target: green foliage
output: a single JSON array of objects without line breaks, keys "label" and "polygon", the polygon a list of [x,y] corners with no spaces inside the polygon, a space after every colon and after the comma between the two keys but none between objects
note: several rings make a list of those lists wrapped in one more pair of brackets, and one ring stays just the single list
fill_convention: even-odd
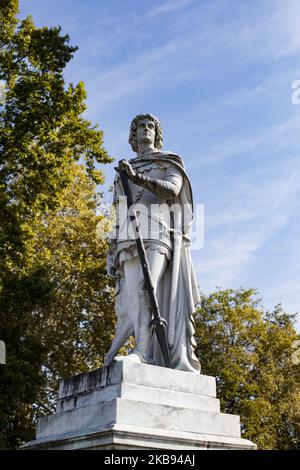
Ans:
[{"label": "green foliage", "polygon": [[[0,176],[0,219],[6,221],[1,231],[2,260],[21,256],[23,239],[27,238],[26,227],[22,224],[34,214],[35,210],[51,207],[57,203],[58,196],[70,179],[69,165],[81,158],[85,160],[87,171],[90,177],[98,183],[103,182],[103,173],[95,167],[95,163],[106,163],[110,160],[103,146],[103,134],[89,123],[82,115],[86,108],[84,100],[86,96],[83,83],[66,85],[61,73],[77,49],[69,45],[69,37],[61,35],[61,28],[36,28],[30,16],[17,24],[16,15],[18,2],[12,1],[1,2],[0,27],[0,81],[5,84],[5,102],[0,105],[0,153],[1,157]],[[14,249],[17,242],[19,250]],[[11,243],[12,233],[14,237]]]},{"label": "green foliage", "polygon": [[105,241],[96,239],[96,224],[103,216],[96,215],[97,201],[95,185],[89,180],[83,166],[73,165],[73,180],[62,193],[59,206],[54,210],[39,214],[33,226],[34,236],[31,242],[31,272],[42,272],[51,288],[51,297],[48,302],[38,307],[34,313],[35,320],[31,330],[39,336],[48,353],[43,365],[48,381],[54,379],[53,386],[56,392],[58,379],[92,368],[98,367],[103,364],[104,355],[111,342],[114,328],[113,280],[106,275],[106,259],[107,245]]},{"label": "green foliage", "polygon": [[6,47],[7,43],[12,37],[14,33],[15,28],[17,24],[18,2],[17,0],[1,0],[0,11],[0,21],[1,25],[0,34],[0,48]]},{"label": "green foliage", "polygon": [[[5,300],[11,295],[10,305],[14,307],[10,312],[16,316],[8,318],[5,330],[7,339],[10,331],[9,346],[9,361],[0,380],[2,388],[2,412],[6,411],[6,429],[2,428],[3,447],[14,447],[33,438],[35,421],[38,416],[52,412],[60,378],[67,377],[88,369],[93,369],[102,365],[103,358],[110,345],[114,329],[113,301],[113,288],[111,279],[107,277],[105,267],[107,247],[105,241],[96,241],[96,225],[103,215],[97,215],[98,198],[95,184],[88,177],[83,165],[74,164],[70,171],[72,180],[62,192],[56,208],[46,211],[38,211],[30,227],[32,234],[27,243],[26,250],[28,254],[27,272],[17,292],[15,281],[8,291]],[[17,315],[20,307],[23,311],[23,316]],[[14,340],[16,349],[12,350]]]},{"label": "green foliage", "polygon": [[292,358],[298,336],[293,326],[294,317],[287,314],[278,306],[271,312],[265,313],[253,289],[241,289],[237,291],[229,290],[220,290],[207,297],[203,296],[196,318],[197,353],[201,361],[203,374],[217,376],[218,395],[221,400],[221,411],[241,415],[243,437],[253,440],[261,449],[300,449],[300,422],[299,365]]},{"label": "green foliage", "polygon": [[[62,35],[60,28],[36,28],[30,16],[20,22],[17,18],[18,4],[17,0],[2,0],[0,4],[0,83],[5,89],[5,96],[0,103],[0,337],[7,345],[7,364],[0,369],[0,448],[13,448],[33,437],[35,410],[33,403],[49,408],[49,385],[50,375],[54,381],[58,374],[72,373],[80,369],[80,359],[74,361],[74,368],[70,365],[76,345],[89,339],[80,337],[76,329],[82,320],[79,312],[84,303],[82,299],[103,278],[103,248],[90,247],[88,239],[77,246],[78,252],[71,256],[73,245],[77,240],[77,234],[69,243],[69,253],[61,248],[61,255],[65,254],[65,263],[74,274],[69,284],[59,276],[67,276],[67,267],[57,258],[56,272],[53,266],[57,246],[67,244],[67,232],[57,233],[57,240],[50,245],[51,236],[48,232],[48,250],[37,241],[43,239],[42,220],[46,227],[66,202],[66,191],[81,178],[86,198],[76,193],[86,211],[86,223],[91,235],[95,232],[96,202],[91,203],[95,195],[95,183],[102,183],[104,176],[98,165],[111,161],[103,145],[103,133],[83,117],[86,96],[83,84],[65,84],[62,73],[77,48],[69,45],[69,36]],[[86,316],[93,326],[95,335],[99,334],[99,340],[94,343],[101,351],[102,332],[98,319],[103,291],[99,290],[94,320],[88,317],[92,308],[96,307],[96,300],[84,305]],[[77,174],[74,166],[79,160],[85,164],[85,171]],[[93,251],[96,262],[90,265],[86,258],[87,250]],[[65,361],[57,359],[59,347],[57,341],[61,341],[60,354],[69,356]],[[67,329],[71,333],[69,343],[62,341]],[[57,312],[46,311],[50,304],[56,306]],[[84,346],[81,357],[86,359],[88,346]],[[74,295],[80,284],[81,300]],[[64,307],[68,291],[70,304]],[[61,320],[63,316],[61,308],[65,309],[65,323]],[[92,334],[92,325],[84,335]],[[65,290],[65,298],[60,289],[61,284]],[[73,221],[78,230],[82,229]]]}]

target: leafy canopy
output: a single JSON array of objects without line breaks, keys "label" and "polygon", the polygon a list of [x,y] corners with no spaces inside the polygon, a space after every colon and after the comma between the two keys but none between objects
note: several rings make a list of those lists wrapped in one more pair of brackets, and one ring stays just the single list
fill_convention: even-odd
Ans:
[{"label": "leafy canopy", "polygon": [[[13,448],[33,437],[34,403],[46,403],[40,397],[49,387],[49,375],[56,366],[55,376],[63,370],[62,359],[57,360],[58,343],[62,338],[53,318],[45,313],[49,301],[54,302],[60,318],[64,313],[58,308],[65,308],[66,322],[62,331],[66,334],[67,325],[78,325],[80,321],[69,317],[79,311],[80,300],[74,300],[77,310],[70,303],[68,308],[58,302],[58,285],[65,285],[62,277],[67,273],[63,268],[64,264],[75,271],[80,279],[80,261],[85,255],[84,246],[75,245],[82,250],[79,259],[70,258],[72,252],[63,251],[65,259],[54,268],[51,263],[55,258],[56,246],[64,243],[56,232],[58,239],[50,247],[51,235],[43,247],[36,241],[42,239],[42,220],[45,225],[52,223],[47,218],[62,207],[66,189],[80,177],[88,192],[92,190],[89,185],[103,182],[104,175],[99,166],[111,161],[103,145],[103,133],[83,117],[86,95],[83,84],[66,84],[63,77],[63,70],[74,54],[77,48],[70,45],[68,36],[62,34],[61,28],[36,27],[30,16],[23,20],[18,19],[18,0],[2,0],[0,4],[0,82],[1,88],[0,111],[0,338],[7,344],[7,365],[1,365],[0,384],[0,447]],[[99,254],[98,267],[91,265],[83,270],[95,274],[95,283],[103,269],[102,251],[95,251],[95,261]],[[82,199],[82,205],[91,218],[88,225],[91,235],[94,231],[91,225],[95,220],[95,209],[87,202],[85,207]],[[88,293],[87,283],[78,280],[78,284],[71,284],[75,290],[81,288],[81,298]],[[72,360],[72,351],[69,347],[59,349],[62,357],[65,352],[69,354],[68,365]],[[74,165],[79,161],[84,164],[85,171],[77,174]],[[76,342],[78,331],[71,330],[70,341]],[[79,231],[82,219],[79,217],[77,227]],[[82,264],[88,266],[89,257]],[[73,242],[78,242],[74,233]],[[47,376],[46,369],[52,370]]]},{"label": "leafy canopy", "polygon": [[284,312],[279,304],[272,312],[265,312],[254,289],[241,289],[239,290],[218,290],[210,295],[202,297],[201,305],[196,316],[197,353],[202,365],[202,373],[216,377],[222,412],[241,415],[243,437],[253,440],[261,449],[300,449],[300,397],[299,393],[300,375],[299,362],[294,360],[299,338],[293,326],[294,317]]}]

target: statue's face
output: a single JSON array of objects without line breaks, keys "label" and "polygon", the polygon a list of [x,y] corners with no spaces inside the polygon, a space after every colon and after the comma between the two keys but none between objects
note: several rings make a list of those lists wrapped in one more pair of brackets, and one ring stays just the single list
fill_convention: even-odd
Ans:
[{"label": "statue's face", "polygon": [[150,144],[154,145],[155,139],[155,123],[151,120],[147,119],[143,119],[138,122],[136,134],[137,141],[138,145],[142,143],[143,144]]}]

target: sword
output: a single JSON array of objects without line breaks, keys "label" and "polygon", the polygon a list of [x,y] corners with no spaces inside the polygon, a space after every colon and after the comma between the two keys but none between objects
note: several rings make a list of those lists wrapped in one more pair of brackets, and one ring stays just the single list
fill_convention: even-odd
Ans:
[{"label": "sword", "polygon": [[[137,217],[134,208],[134,204],[126,170],[120,170],[115,168],[119,173],[124,193],[127,199],[127,207],[131,222],[134,222],[136,233],[136,242],[143,273],[145,289],[148,294],[153,318],[150,323],[150,328],[154,329],[165,363],[166,367],[171,368],[170,354],[166,334],[167,322],[160,314],[158,303],[152,281],[144,243],[140,232]],[[123,161],[121,160],[119,164]]]}]

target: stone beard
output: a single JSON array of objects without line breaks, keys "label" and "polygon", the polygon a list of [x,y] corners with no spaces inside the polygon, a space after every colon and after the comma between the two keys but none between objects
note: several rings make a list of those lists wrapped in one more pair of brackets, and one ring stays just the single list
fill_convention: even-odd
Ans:
[{"label": "stone beard", "polygon": [[[171,363],[172,368],[187,371],[200,373],[200,364],[194,353],[195,348],[193,315],[200,298],[190,253],[189,232],[193,217],[193,206],[191,186],[181,158],[175,154],[161,151],[161,129],[157,118],[149,114],[138,115],[132,122],[130,140],[133,150],[137,151],[137,157],[123,164],[122,169],[126,169],[138,217],[140,232],[143,238],[152,280],[162,317],[166,320],[168,325],[166,333],[170,349]],[[124,228],[124,224],[128,227],[127,208],[121,206],[124,202],[124,194],[118,173],[114,182],[114,204],[118,215],[126,211],[125,218],[117,217],[115,229],[109,239],[110,247],[107,262],[107,272],[116,278],[116,296],[115,307],[117,319],[116,333],[110,349],[105,357],[105,365],[109,365],[114,359],[120,347],[133,335],[136,341],[136,348],[126,357],[117,356],[116,360],[123,360],[148,363],[164,367],[164,362],[156,336],[149,327],[152,316],[150,306],[144,288],[144,278],[134,236],[130,236]]]}]

